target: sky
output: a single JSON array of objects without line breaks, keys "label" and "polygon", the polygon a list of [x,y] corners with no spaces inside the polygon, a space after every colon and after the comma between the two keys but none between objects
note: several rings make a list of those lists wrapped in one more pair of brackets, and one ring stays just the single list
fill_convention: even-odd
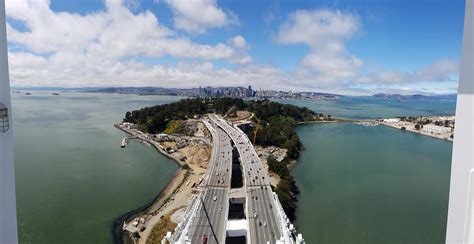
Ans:
[{"label": "sky", "polygon": [[251,86],[256,89],[326,92],[350,95],[365,95],[377,93],[424,94],[456,93],[462,41],[465,2],[461,0],[335,0],[331,1],[273,0],[260,1],[238,0],[6,0],[7,31],[11,85],[15,87],[79,87],[146,86],[184,88],[203,86]]}]

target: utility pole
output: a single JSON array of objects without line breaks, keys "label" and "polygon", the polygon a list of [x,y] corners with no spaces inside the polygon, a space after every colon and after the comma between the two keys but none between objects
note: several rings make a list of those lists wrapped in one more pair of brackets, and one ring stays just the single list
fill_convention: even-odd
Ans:
[{"label": "utility pole", "polygon": [[15,176],[13,154],[13,150],[12,115],[9,80],[8,61],[7,43],[6,32],[5,0],[0,0],[0,123],[0,209],[0,243],[6,243],[13,244],[18,243],[17,228],[16,206],[15,187]]}]

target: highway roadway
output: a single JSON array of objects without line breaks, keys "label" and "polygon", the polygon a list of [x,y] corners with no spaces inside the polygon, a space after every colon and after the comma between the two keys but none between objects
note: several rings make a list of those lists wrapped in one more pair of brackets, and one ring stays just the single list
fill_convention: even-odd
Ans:
[{"label": "highway roadway", "polygon": [[263,170],[263,166],[252,144],[244,132],[232,126],[226,121],[215,115],[209,115],[210,120],[227,133],[235,144],[240,155],[241,159],[244,177],[244,184],[247,194],[247,215],[249,219],[249,231],[250,243],[274,243],[281,237],[281,228],[273,194],[269,182],[267,173]]},{"label": "highway roadway", "polygon": [[213,142],[213,149],[209,168],[205,177],[202,183],[205,190],[202,199],[202,203],[197,212],[191,227],[189,235],[191,239],[191,243],[225,243],[225,229],[229,205],[228,196],[230,186],[230,182],[232,159],[232,147],[230,137],[221,129],[216,127],[205,121],[204,122],[212,134]]}]

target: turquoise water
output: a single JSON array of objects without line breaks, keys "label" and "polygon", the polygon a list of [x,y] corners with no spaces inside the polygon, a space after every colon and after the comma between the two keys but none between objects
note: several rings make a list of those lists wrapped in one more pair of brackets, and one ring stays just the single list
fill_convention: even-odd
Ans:
[{"label": "turquoise water", "polygon": [[424,243],[429,244],[444,243],[447,213],[452,143],[382,126],[369,127],[353,124],[319,124],[301,126],[296,129],[306,149],[302,154],[299,163],[292,173],[301,192],[298,203],[296,227],[308,243],[328,244],[345,243]]},{"label": "turquoise water", "polygon": [[145,106],[176,101],[178,97],[143,97],[131,95],[117,95],[64,93],[59,96],[52,96],[48,93],[33,92],[32,97],[21,94],[13,94],[12,101],[13,105],[17,201],[20,243],[108,243],[112,242],[111,223],[116,217],[148,202],[162,189],[172,176],[177,167],[173,162],[157,153],[154,149],[132,141],[126,149],[120,149],[120,141],[126,134],[114,128],[113,124],[120,121],[127,110],[140,108]]}]

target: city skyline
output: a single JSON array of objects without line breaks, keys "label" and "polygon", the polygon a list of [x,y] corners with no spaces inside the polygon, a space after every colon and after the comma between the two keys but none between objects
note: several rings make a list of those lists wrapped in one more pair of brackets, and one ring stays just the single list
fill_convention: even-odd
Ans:
[{"label": "city skyline", "polygon": [[55,0],[36,1],[22,0],[6,2],[11,83],[16,87],[44,87],[147,86],[173,88],[237,86],[270,87],[275,90],[324,92],[348,95],[365,95],[378,93],[423,94],[437,94],[456,93],[464,6],[464,1],[435,1],[428,4],[421,2],[396,1],[379,4],[373,1],[322,1],[318,3],[275,1],[269,4],[244,2],[240,4],[227,1],[199,1],[195,2],[167,1],[103,1],[91,0],[74,3]]}]

